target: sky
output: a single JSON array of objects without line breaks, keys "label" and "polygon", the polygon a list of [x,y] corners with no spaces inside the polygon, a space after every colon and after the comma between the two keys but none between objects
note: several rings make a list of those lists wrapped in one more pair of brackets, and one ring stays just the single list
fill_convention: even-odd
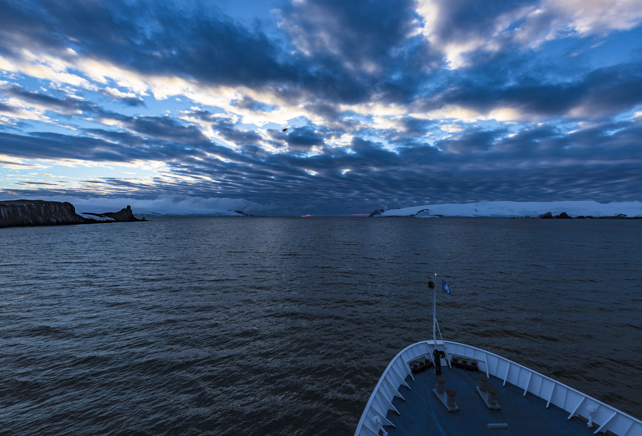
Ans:
[{"label": "sky", "polygon": [[179,212],[184,206],[202,211],[231,208],[259,215],[348,215],[423,204],[510,201],[595,200],[601,202],[642,200],[642,0],[562,0],[481,2],[477,0],[222,0],[184,1],[0,0],[0,199],[32,198],[74,200],[96,204],[156,204]]}]

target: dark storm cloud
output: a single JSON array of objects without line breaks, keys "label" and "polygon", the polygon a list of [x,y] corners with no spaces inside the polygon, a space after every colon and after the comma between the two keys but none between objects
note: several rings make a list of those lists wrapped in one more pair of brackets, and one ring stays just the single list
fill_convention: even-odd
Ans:
[{"label": "dark storm cloud", "polygon": [[63,114],[70,115],[68,114],[87,112],[93,113],[101,111],[98,106],[81,98],[76,98],[67,96],[60,98],[34,91],[16,85],[0,86],[0,93],[11,97],[15,97],[20,100],[50,110]]},{"label": "dark storm cloud", "polygon": [[410,117],[412,116],[404,116],[401,120],[402,128],[403,132],[400,132],[405,136],[422,136],[428,132],[436,123],[435,121],[431,120],[426,120]]},{"label": "dark storm cloud", "polygon": [[127,96],[125,97],[118,96],[108,90],[104,89],[100,89],[99,92],[105,96],[115,100],[121,103],[125,106],[130,107],[146,107],[145,102],[140,98]]},{"label": "dark storm cloud", "polygon": [[229,141],[238,145],[255,145],[264,139],[260,135],[253,131],[235,129],[229,126],[219,125],[217,127],[217,131],[220,132],[224,139]]},{"label": "dark storm cloud", "polygon": [[270,112],[275,108],[272,106],[267,104],[261,103],[245,95],[242,99],[236,100],[232,102],[232,105],[241,108],[245,109],[249,109],[256,112]]},{"label": "dark storm cloud", "polygon": [[26,167],[36,167],[36,165],[34,164],[28,164],[16,162],[6,161],[0,160],[0,165],[12,165]]},{"label": "dark storm cloud", "polygon": [[563,133],[555,126],[547,125],[542,126],[526,128],[517,133],[512,136],[505,135],[502,139],[495,144],[493,150],[499,153],[503,153],[526,157],[526,155],[531,153],[540,147],[540,144],[545,144],[552,140],[564,137]]},{"label": "dark storm cloud", "polygon": [[342,114],[335,104],[331,103],[333,102],[317,99],[312,101],[305,104],[305,109],[311,112],[321,116],[327,119],[335,119],[340,118]]},{"label": "dark storm cloud", "polygon": [[230,149],[214,145],[201,137],[193,138],[200,147],[194,147],[189,141],[173,142],[168,139],[176,139],[183,130],[182,126],[156,120],[143,119],[140,123],[136,120],[132,123],[141,127],[142,135],[129,132],[117,132],[98,129],[85,129],[86,135],[73,136],[48,132],[36,132],[25,134],[0,133],[0,153],[26,159],[76,159],[94,161],[130,162],[136,160],[149,160],[168,161],[178,159],[185,159],[195,156],[204,156],[203,151],[219,153],[228,157],[237,157]]},{"label": "dark storm cloud", "polygon": [[[294,151],[298,150],[302,150],[306,151],[315,146],[320,146],[324,144],[324,140],[323,136],[309,126],[303,126],[305,127],[292,128],[287,132],[284,139],[290,149]],[[278,131],[275,135],[279,135]]]},{"label": "dark storm cloud", "polygon": [[16,110],[12,107],[0,102],[0,111],[7,113],[14,113],[15,111]]},{"label": "dark storm cloud", "polygon": [[[642,149],[639,145],[642,132],[642,125],[634,120],[624,122],[605,122],[592,127],[566,133],[557,128],[545,125],[527,128],[513,135],[506,135],[505,131],[495,132],[497,137],[487,153],[478,154],[468,161],[457,159],[463,165],[476,165],[507,172],[512,168],[544,172],[552,169],[561,170],[566,167],[579,169],[584,165],[589,172],[598,167],[608,168],[613,177],[617,177],[617,168],[642,164]],[[444,147],[451,147],[449,143]],[[464,140],[470,139],[464,136]]]},{"label": "dark storm cloud", "polygon": [[[438,48],[448,51],[448,46],[468,47],[466,51],[459,53],[467,67],[482,65],[498,60],[506,67],[505,53],[525,52],[532,56],[532,47],[539,48],[547,41],[561,38],[594,35],[603,36],[614,30],[620,30],[624,14],[634,23],[633,8],[627,10],[634,3],[622,2],[619,7],[600,10],[600,3],[581,2],[576,4],[535,0],[498,0],[494,1],[460,0],[432,0],[432,13],[437,15],[437,19],[431,20],[431,36]],[[600,13],[610,15],[609,19],[601,20],[596,16]],[[549,67],[555,70],[556,64]]]},{"label": "dark storm cloud", "polygon": [[16,182],[16,184],[21,185],[31,186],[34,185],[53,186],[57,186],[57,184],[55,183],[36,182]]},{"label": "dark storm cloud", "polygon": [[[640,101],[637,90],[628,96],[623,90],[640,87],[639,66],[630,66],[629,71],[597,70],[579,83],[549,83],[528,77],[522,78],[517,85],[509,87],[463,76],[446,81],[450,85],[438,99],[433,98],[438,89],[425,87],[442,58],[419,36],[409,36],[416,23],[415,3],[411,1],[308,1],[285,6],[281,12],[282,27],[307,54],[289,51],[289,43],[268,38],[259,28],[247,29],[219,12],[197,8],[191,12],[160,3],[151,6],[136,2],[61,2],[45,1],[29,8],[30,3],[2,0],[2,7],[7,13],[0,18],[3,51],[14,58],[22,55],[18,47],[31,46],[57,50],[60,57],[69,58],[65,48],[73,47],[78,53],[107,61],[142,74],[177,76],[207,84],[265,88],[296,101],[303,99],[307,108],[329,119],[337,118],[336,102],[356,103],[375,99],[382,102],[410,102],[422,96],[428,98],[427,108],[452,103],[461,103],[482,110],[503,104],[537,116],[557,116],[565,114],[579,104],[590,105],[612,95],[608,108],[614,110]],[[443,40],[454,42],[487,33],[499,15],[522,8],[526,2],[503,1],[487,3],[466,1],[440,3],[436,31]],[[235,102],[237,107],[268,112],[272,107],[244,96]],[[131,106],[145,105],[139,98],[122,98],[121,103]],[[505,69],[505,64],[497,64],[486,73],[493,76]],[[614,83],[612,90],[600,84]]]},{"label": "dark storm cloud", "polygon": [[95,1],[51,1],[33,2],[3,0],[0,6],[4,13],[0,15],[0,33],[3,37],[2,52],[19,57],[19,46],[41,47],[63,53],[69,45],[80,53],[103,59],[145,74],[169,74],[196,79],[211,83],[253,85],[295,76],[297,72],[279,61],[280,49],[258,29],[248,30],[215,11],[201,7],[195,13],[160,2],[149,4],[116,0],[107,3]]},{"label": "dark storm cloud", "polygon": [[350,150],[354,152],[354,156],[350,155],[346,157],[346,163],[351,163],[358,168],[362,169],[365,168],[374,169],[378,167],[383,169],[388,166],[396,166],[400,164],[399,158],[396,153],[392,152],[381,147],[381,145],[374,142],[354,137],[350,146]]},{"label": "dark storm cloud", "polygon": [[[285,98],[307,101],[311,95],[323,95],[325,100],[355,102],[368,100],[373,90],[384,100],[411,99],[426,70],[438,60],[427,48],[421,37],[407,38],[414,18],[412,1],[352,2],[307,2],[284,8],[282,15],[283,28],[293,33],[293,40],[313,49],[310,57],[293,49],[291,42],[269,39],[259,27],[248,29],[211,8],[196,7],[191,11],[174,7],[162,2],[150,4],[118,0],[108,3],[93,1],[37,2],[37,6],[26,2],[1,0],[0,7],[8,12],[0,18],[0,50],[9,57],[18,58],[23,55],[17,47],[41,48],[55,52],[64,59],[74,59],[66,50],[70,46],[80,55],[106,61],[144,75],[176,76],[206,84],[233,86],[240,85],[271,90]],[[253,102],[242,99],[236,103],[242,108]],[[269,106],[259,105],[252,110],[270,110]],[[317,42],[329,36],[331,40],[326,45]],[[137,99],[122,101],[131,104],[139,104]],[[359,75],[355,75],[355,66],[360,69]]]},{"label": "dark storm cloud", "polygon": [[127,97],[123,98],[117,99],[126,106],[131,107],[146,107],[146,105],[143,100],[138,98],[132,97]]},{"label": "dark storm cloud", "polygon": [[337,0],[326,1],[311,0],[290,3],[281,9],[281,26],[288,34],[294,45],[302,50],[305,56],[299,56],[299,61],[310,74],[302,76],[298,85],[309,92],[308,99],[323,95],[323,101],[307,103],[328,111],[327,103],[339,102],[355,103],[371,99],[376,95],[377,100],[388,102],[397,101],[411,101],[415,93],[429,72],[439,66],[440,56],[432,51],[423,37],[411,34],[416,26],[415,2],[410,0],[356,1],[348,2]]},{"label": "dark storm cloud", "polygon": [[439,12],[439,19],[435,21],[435,32],[441,40],[445,40],[453,42],[461,42],[473,39],[485,39],[496,31],[494,24],[498,17],[504,14],[517,11],[524,6],[536,6],[537,2],[530,0],[497,0],[490,2],[481,2],[474,0],[438,0],[436,4]]},{"label": "dark storm cloud", "polygon": [[[121,141],[118,145],[95,139],[48,134],[24,136],[0,134],[0,142],[11,155],[27,158],[80,158],[98,161],[129,161],[145,157],[165,161],[174,173],[200,179],[199,185],[179,180],[171,182],[158,180],[152,185],[114,179],[102,179],[92,181],[113,194],[154,195],[170,192],[189,192],[193,195],[240,197],[263,204],[278,204],[282,213],[298,213],[303,204],[330,213],[354,213],[383,205],[398,207],[431,202],[455,202],[491,200],[607,199],[616,188],[619,200],[634,199],[638,193],[636,183],[642,182],[639,167],[642,163],[642,151],[638,141],[642,127],[636,121],[604,124],[569,134],[545,127],[524,130],[510,138],[504,130],[466,133],[439,143],[444,149],[459,147],[475,155],[445,153],[432,146],[406,147],[396,153],[383,149],[379,143],[355,138],[348,148],[324,149],[324,153],[306,157],[287,153],[273,154],[259,153],[255,156],[212,144],[208,150],[230,161],[225,162],[211,158],[183,144],[142,142],[132,144],[130,133],[117,136],[110,132],[109,139]],[[314,171],[318,174],[312,177],[305,171]]]},{"label": "dark storm cloud", "polygon": [[466,132],[466,133],[455,138],[438,141],[434,144],[438,147],[452,154],[460,155],[480,153],[488,151],[493,145],[497,137],[505,131],[498,130],[490,131],[475,130]]},{"label": "dark storm cloud", "polygon": [[552,83],[540,81],[530,76],[519,77],[516,84],[509,86],[490,86],[486,83],[467,78],[455,84],[433,99],[429,99],[424,106],[427,110],[439,108],[452,104],[474,109],[486,114],[494,109],[505,108],[512,108],[528,116],[549,118],[554,117],[587,118],[610,116],[630,109],[642,103],[642,64],[623,64],[609,67],[595,69],[577,80]]},{"label": "dark storm cloud", "polygon": [[236,123],[226,118],[214,118],[212,125],[213,129],[220,133],[223,138],[238,145],[256,145],[263,139],[262,136],[255,132],[256,131],[244,130],[235,128]]},{"label": "dark storm cloud", "polygon": [[142,137],[138,135],[128,132],[102,129],[84,129],[83,132],[92,137],[96,137],[110,141],[118,143],[124,143],[130,146],[138,146],[145,145],[147,141]]},{"label": "dark storm cloud", "polygon": [[[0,87],[0,92],[9,96],[16,97],[24,101],[64,115],[70,115],[76,113],[82,113],[97,119],[106,118],[116,120],[126,129],[138,134],[163,141],[174,141],[178,143],[208,145],[209,141],[195,125],[186,125],[171,117],[135,116],[127,116],[111,111],[107,111],[97,105],[81,99],[71,97],[59,98],[15,86]],[[15,112],[15,109],[3,104],[10,111]]]},{"label": "dark storm cloud", "polygon": [[184,114],[193,117],[197,118],[204,121],[210,121],[215,122],[221,119],[221,114],[216,114],[206,110],[196,108],[184,112]]},{"label": "dark storm cloud", "polygon": [[[607,122],[588,128],[583,129],[564,135],[551,135],[536,141],[532,141],[531,151],[538,154],[541,159],[571,159],[598,162],[606,166],[617,166],[623,159],[632,163],[642,159],[642,147],[640,147],[640,138],[642,138],[642,126],[640,122],[630,121],[622,122]],[[521,143],[527,143],[525,137]]]},{"label": "dark storm cloud", "polygon": [[162,140],[188,144],[209,144],[209,140],[205,136],[195,125],[183,125],[173,118],[167,117],[154,117],[142,116],[140,117],[129,117],[122,119],[125,127],[137,133]]},{"label": "dark storm cloud", "polygon": [[255,131],[242,129],[236,127],[238,123],[234,120],[224,114],[216,114],[209,111],[200,109],[196,110],[193,109],[188,111],[184,111],[183,115],[205,121],[209,123],[213,130],[217,131],[224,139],[240,146],[256,145],[263,140],[263,137]]},{"label": "dark storm cloud", "polygon": [[[500,104],[516,107],[536,116],[564,115],[579,103],[591,104],[613,95],[608,105],[613,111],[640,101],[635,90],[630,96],[623,90],[639,88],[639,66],[632,66],[629,71],[596,71],[581,83],[549,83],[526,77],[516,87],[479,81],[464,75],[449,81],[450,89],[435,100],[435,88],[425,86],[442,59],[421,36],[410,36],[418,18],[413,1],[309,1],[287,5],[281,11],[282,28],[287,32],[292,42],[270,39],[259,28],[247,29],[217,11],[197,7],[190,11],[159,2],[152,5],[118,0],[107,3],[92,1],[74,2],[29,2],[1,0],[0,30],[3,52],[11,57],[20,57],[22,47],[54,49],[62,58],[70,58],[65,49],[72,46],[79,54],[107,61],[142,74],[177,76],[207,84],[265,88],[296,101],[303,99],[307,108],[325,117],[337,117],[336,102],[356,103],[375,99],[382,102],[410,102],[422,96],[429,99],[428,107],[460,102],[485,111]],[[481,2],[467,1],[440,1],[435,31],[443,41],[456,42],[484,36],[494,28],[491,24],[501,15],[536,3],[513,1]],[[268,112],[271,107],[244,96],[235,103],[238,107]],[[129,106],[144,105],[141,99],[125,98],[120,101]],[[497,64],[487,72],[494,75],[505,69],[505,64]],[[291,51],[291,44],[298,44],[307,54]],[[316,102],[310,102],[310,96],[324,96]],[[615,82],[614,89],[599,86]]]},{"label": "dark storm cloud", "polygon": [[392,1],[388,0],[374,1],[311,0],[307,1],[291,3],[282,10],[282,24],[292,36],[295,42],[307,52],[315,56],[346,60],[354,67],[368,69],[370,64],[380,67],[388,68],[387,62],[393,54],[393,50],[401,47],[412,30],[412,24],[414,17],[414,2],[410,0]]},{"label": "dark storm cloud", "polygon": [[[555,59],[555,74],[548,74],[551,61],[515,45],[513,30],[525,23],[517,22],[499,36],[494,35],[498,18],[516,13],[534,3],[509,1],[487,2],[454,0],[439,2],[433,46],[416,30],[421,21],[414,1],[309,1],[288,3],[280,12],[280,32],[268,36],[261,28],[244,26],[214,9],[180,7],[163,2],[113,1],[0,1],[0,55],[10,60],[22,59],[25,52],[46,53],[64,60],[87,59],[109,63],[148,77],[181,78],[203,90],[222,85],[240,90],[229,112],[191,108],[170,116],[153,116],[156,104],[151,97],[144,101],[108,87],[97,91],[126,107],[120,114],[62,91],[42,92],[11,84],[0,88],[1,95],[78,120],[79,135],[27,131],[21,126],[13,133],[0,132],[0,154],[25,159],[71,159],[101,162],[155,161],[165,163],[169,171],[150,182],[110,178],[89,180],[84,183],[115,195],[149,197],[170,193],[238,198],[275,206],[279,213],[358,213],[384,206],[399,207],[436,202],[462,202],[486,200],[615,200],[640,199],[642,155],[640,118],[621,114],[642,105],[642,64],[610,62],[575,66],[573,61]],[[486,115],[497,109],[511,109],[544,124],[456,123],[465,130],[448,135],[438,127],[442,122],[398,114],[385,130],[374,126],[389,105],[415,114],[453,107]],[[267,114],[281,109],[240,94],[247,88],[281,98],[291,106],[316,115],[298,117],[287,130],[251,130],[251,122],[232,112]],[[443,45],[493,39],[495,52],[482,47],[465,56],[471,65],[456,71],[444,70]],[[536,35],[553,18],[545,13],[528,27]],[[0,108],[10,119],[24,108],[2,101]],[[373,113],[365,115],[349,104],[376,103]],[[49,191],[18,191],[75,194],[53,186]],[[91,121],[102,123],[100,128],[87,128]],[[142,114],[133,115],[133,108],[145,108]]]},{"label": "dark storm cloud", "polygon": [[[99,161],[108,161],[121,162],[131,160],[132,156],[127,153],[123,147],[101,139],[88,137],[77,137],[47,132],[37,132],[30,135],[23,135],[0,132],[0,149],[2,153],[20,158],[33,159],[77,159]],[[143,156],[139,152],[139,157]]]}]

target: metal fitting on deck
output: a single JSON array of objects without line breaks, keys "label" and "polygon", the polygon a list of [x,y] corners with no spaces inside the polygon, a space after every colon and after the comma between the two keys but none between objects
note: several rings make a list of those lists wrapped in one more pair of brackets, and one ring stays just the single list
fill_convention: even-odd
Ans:
[{"label": "metal fitting on deck", "polygon": [[593,406],[589,405],[586,406],[586,407],[588,414],[588,428],[592,428],[593,420],[593,416],[596,410]]},{"label": "metal fitting on deck", "polygon": [[436,376],[436,390],[438,394],[444,394],[444,389],[445,379],[442,377],[438,376],[437,378]]},{"label": "metal fitting on deck", "polygon": [[488,391],[488,382],[489,378],[484,375],[480,375],[479,378],[480,385],[479,386],[479,390],[484,393]]},{"label": "metal fitting on deck", "polygon": [[490,403],[491,407],[493,407],[497,406],[497,396],[498,392],[497,389],[493,388],[494,387],[490,387],[487,389],[488,393],[488,402]]},{"label": "metal fitting on deck", "polygon": [[452,389],[448,389],[446,390],[447,398],[447,404],[449,408],[453,408],[457,407],[456,400],[456,391]]}]

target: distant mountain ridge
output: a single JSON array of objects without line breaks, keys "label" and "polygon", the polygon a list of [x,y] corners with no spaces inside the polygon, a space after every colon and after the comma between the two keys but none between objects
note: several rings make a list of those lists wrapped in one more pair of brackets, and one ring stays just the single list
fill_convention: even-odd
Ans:
[{"label": "distant mountain ridge", "polygon": [[603,204],[593,201],[526,202],[497,201],[499,202],[485,202],[458,204],[439,204],[416,206],[398,209],[385,210],[381,209],[376,210],[369,216],[374,217],[414,217],[423,218],[446,217],[494,217],[517,218],[607,218],[635,218],[642,217],[642,203],[638,201],[622,202],[614,202]]}]

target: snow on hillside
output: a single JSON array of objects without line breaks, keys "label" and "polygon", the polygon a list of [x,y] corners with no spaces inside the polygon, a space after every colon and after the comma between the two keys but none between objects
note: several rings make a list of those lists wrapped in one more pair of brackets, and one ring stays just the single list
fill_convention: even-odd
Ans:
[{"label": "snow on hillside", "polygon": [[91,219],[96,221],[113,222],[116,220],[112,219],[114,218],[97,216],[92,214],[86,213],[78,213],[78,215],[83,216],[81,217]]},{"label": "snow on hillside", "polygon": [[135,215],[151,217],[149,216],[196,216],[219,217],[239,217],[246,216],[241,213],[235,211],[227,210],[210,211],[196,210],[198,209],[188,210],[190,209],[174,211],[170,210],[154,209],[155,210],[140,209],[140,212]]},{"label": "snow on hillside", "polygon": [[[141,207],[135,209],[135,215],[139,217],[162,216],[236,216],[234,217],[245,216],[241,213],[230,210],[217,210],[193,208],[192,209],[182,208],[173,209],[169,207],[159,207],[151,208]],[[96,213],[104,213],[113,211],[113,208],[103,205],[82,205],[83,210],[90,210]],[[101,220],[100,217],[93,216],[80,213],[80,215],[86,218],[91,218]]]},{"label": "snow on hillside", "polygon": [[599,217],[604,216],[615,216],[619,214],[624,214],[628,217],[642,216],[642,203],[638,201],[622,202],[614,202],[606,204],[601,204],[594,201],[570,201],[548,202],[520,202],[500,201],[498,202],[485,202],[462,204],[441,204],[417,206],[399,209],[388,210],[379,215],[384,217],[403,216],[412,216],[425,209],[429,210],[421,213],[416,217],[431,217],[437,215],[456,217],[537,217],[548,212],[557,215],[565,211],[570,217],[585,216]]}]

